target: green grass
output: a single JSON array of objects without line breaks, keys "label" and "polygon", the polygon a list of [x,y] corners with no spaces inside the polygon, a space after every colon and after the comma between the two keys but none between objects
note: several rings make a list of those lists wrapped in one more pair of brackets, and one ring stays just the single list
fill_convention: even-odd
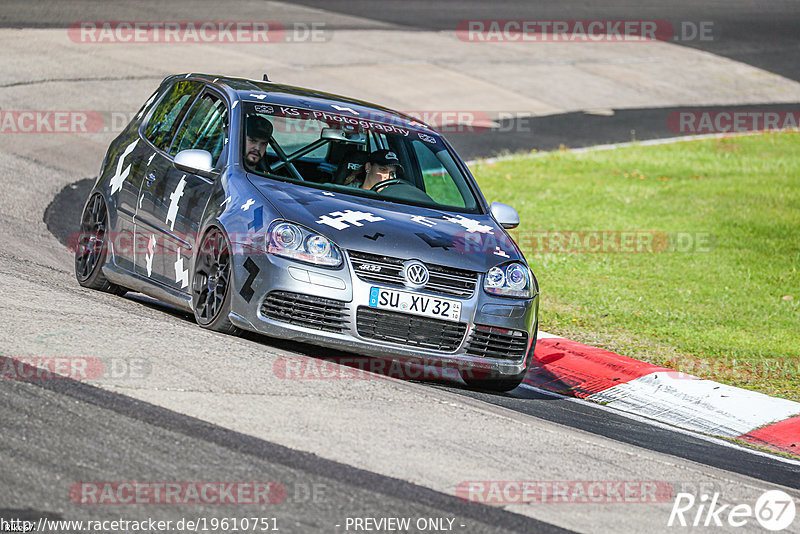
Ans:
[{"label": "green grass", "polygon": [[455,183],[449,174],[442,168],[442,172],[429,172],[423,171],[423,178],[427,194],[436,202],[443,205],[448,206],[464,207],[464,200]]},{"label": "green grass", "polygon": [[[800,401],[800,134],[777,133],[648,146],[635,146],[583,153],[555,152],[475,165],[473,171],[489,201],[507,202],[519,210],[522,223],[515,236],[538,278],[542,292],[540,326],[544,330],[650,362],[722,382]],[[592,231],[641,232],[640,237],[654,236],[648,252],[621,252],[613,245],[607,252],[587,252],[580,242],[554,241],[552,232],[582,232],[581,237]]]}]

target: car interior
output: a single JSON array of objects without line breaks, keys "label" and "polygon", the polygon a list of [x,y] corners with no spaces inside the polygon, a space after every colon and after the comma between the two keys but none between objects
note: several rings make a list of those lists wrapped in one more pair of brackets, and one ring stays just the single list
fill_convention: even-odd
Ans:
[{"label": "car interior", "polygon": [[[449,154],[441,145],[402,135],[396,135],[317,121],[254,113],[273,124],[273,131],[264,157],[253,170],[257,173],[269,177],[309,183],[330,190],[345,190],[350,194],[438,207],[473,210],[478,208],[473,195]],[[351,172],[366,161],[369,153],[381,149],[391,150],[396,154],[402,166],[397,173],[397,179],[388,180],[377,190],[363,190],[346,183]]]},{"label": "car interior", "polygon": [[[288,146],[281,144],[276,135],[271,138],[265,156],[255,169],[266,174],[320,184],[343,185],[351,170],[351,166],[363,165],[370,151],[385,148],[395,151],[403,164],[403,169],[414,169],[416,162],[411,160],[414,154],[409,154],[401,143],[394,143],[389,135],[370,133],[331,127],[321,129],[318,138],[306,144]],[[398,178],[424,193],[424,182],[413,173],[405,173],[399,170]],[[426,200],[431,199],[425,194]]]}]

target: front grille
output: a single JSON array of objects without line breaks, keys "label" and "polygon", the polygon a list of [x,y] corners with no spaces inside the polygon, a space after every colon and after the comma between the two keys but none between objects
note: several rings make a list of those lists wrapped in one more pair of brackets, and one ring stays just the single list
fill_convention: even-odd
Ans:
[{"label": "front grille", "polygon": [[460,345],[466,332],[466,324],[447,321],[366,307],[357,308],[357,332],[363,337],[376,340],[392,342],[410,346],[448,352],[454,352]]},{"label": "front grille", "polygon": [[[348,252],[355,272],[359,279],[367,282],[384,284],[400,287],[405,287],[402,275],[402,259],[353,251]],[[468,298],[474,294],[478,276],[475,272],[436,265],[426,264],[430,274],[429,281],[423,289],[439,294]]]},{"label": "front grille", "polygon": [[488,358],[519,361],[524,358],[528,344],[528,332],[480,325],[476,325],[470,337],[466,352],[471,355],[484,358]]},{"label": "front grille", "polygon": [[342,332],[347,329],[348,315],[346,303],[341,301],[308,295],[281,291],[276,291],[268,294],[262,303],[261,312],[266,317],[278,321],[314,329],[332,332]]}]

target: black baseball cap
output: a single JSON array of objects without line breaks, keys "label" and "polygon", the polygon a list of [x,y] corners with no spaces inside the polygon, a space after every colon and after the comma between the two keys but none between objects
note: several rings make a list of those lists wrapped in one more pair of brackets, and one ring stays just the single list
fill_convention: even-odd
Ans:
[{"label": "black baseball cap", "polygon": [[262,117],[255,115],[249,115],[246,120],[246,135],[253,138],[270,139],[273,132],[273,127],[271,123]]},{"label": "black baseball cap", "polygon": [[403,168],[395,152],[383,149],[381,150],[376,150],[369,154],[367,161],[370,163],[386,166],[394,165],[401,169]]}]

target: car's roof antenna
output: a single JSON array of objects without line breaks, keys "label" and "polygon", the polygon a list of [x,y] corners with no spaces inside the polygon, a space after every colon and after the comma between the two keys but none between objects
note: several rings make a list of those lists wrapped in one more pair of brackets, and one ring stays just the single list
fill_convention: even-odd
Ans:
[{"label": "car's roof antenna", "polygon": [[267,74],[264,74],[263,77],[263,81],[268,82],[270,81]]}]

